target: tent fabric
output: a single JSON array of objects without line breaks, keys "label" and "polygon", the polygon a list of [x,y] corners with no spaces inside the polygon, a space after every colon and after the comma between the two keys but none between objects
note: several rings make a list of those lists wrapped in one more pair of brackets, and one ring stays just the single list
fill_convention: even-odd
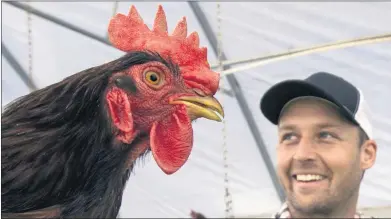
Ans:
[{"label": "tent fabric", "polygon": [[[249,127],[235,97],[218,93],[217,98],[222,101],[226,112],[226,132],[222,132],[224,124],[206,120],[199,120],[194,125],[195,139],[193,152],[184,167],[174,175],[166,175],[159,169],[151,156],[137,167],[128,182],[123,198],[120,217],[188,217],[191,208],[210,217],[221,217],[225,216],[224,189],[223,140],[226,135],[229,167],[228,171],[233,202],[233,210],[236,217],[269,215],[278,209],[281,203]],[[378,143],[377,163],[366,173],[360,191],[359,208],[369,208],[391,206],[391,171],[389,159],[391,152],[391,104],[389,100],[391,80],[391,42],[364,45],[307,55],[276,62],[235,74],[272,160],[276,165],[276,129],[261,114],[259,108],[260,97],[273,84],[289,78],[303,78],[314,72],[324,71],[336,74],[350,81],[362,90],[372,112],[375,138]],[[261,2],[245,3],[223,2],[221,6],[221,23],[222,47],[229,61],[266,55],[343,40],[388,33],[390,29],[391,13],[391,3],[384,2],[328,3],[279,3]],[[123,52],[32,14],[33,80],[40,89],[77,72],[119,58]],[[112,15],[113,2],[30,2],[31,6],[105,38],[109,20]],[[164,6],[170,33],[182,16],[187,16],[188,32],[197,31],[200,36],[200,44],[207,47],[210,63],[216,63],[216,57],[200,23],[187,2],[135,2],[134,4],[148,26],[152,26],[158,3]],[[2,40],[24,69],[28,69],[27,13],[8,4],[2,3]],[[17,97],[27,94],[29,90],[2,55],[2,107]],[[214,31],[217,35],[217,3],[199,3]],[[131,2],[118,2],[118,12],[127,14]],[[222,82],[225,89],[231,90],[227,80],[223,77]]]}]

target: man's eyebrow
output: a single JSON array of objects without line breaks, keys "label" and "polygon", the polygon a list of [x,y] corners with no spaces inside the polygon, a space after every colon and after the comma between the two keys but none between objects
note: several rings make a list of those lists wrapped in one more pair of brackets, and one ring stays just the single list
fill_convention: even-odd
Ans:
[{"label": "man's eyebrow", "polygon": [[279,125],[278,128],[280,130],[293,130],[297,128],[297,126],[295,125],[290,124],[286,125]]},{"label": "man's eyebrow", "polygon": [[[342,126],[343,125],[332,123],[318,123],[320,124],[316,124],[314,128],[322,129],[323,128],[341,128]],[[285,124],[278,126],[278,129],[281,130],[294,130],[298,128],[298,126],[293,124],[288,124],[284,125]]]},{"label": "man's eyebrow", "polygon": [[316,127],[319,128],[341,128],[342,126],[341,124],[327,123],[320,123],[322,124],[317,124]]}]

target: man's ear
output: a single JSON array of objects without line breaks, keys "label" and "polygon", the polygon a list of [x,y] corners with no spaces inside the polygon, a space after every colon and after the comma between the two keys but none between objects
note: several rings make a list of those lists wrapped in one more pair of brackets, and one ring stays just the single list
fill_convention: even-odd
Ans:
[{"label": "man's ear", "polygon": [[360,166],[361,164],[361,169],[364,170],[371,168],[374,164],[376,160],[377,150],[377,145],[375,141],[373,140],[366,140],[361,147],[361,159]]}]

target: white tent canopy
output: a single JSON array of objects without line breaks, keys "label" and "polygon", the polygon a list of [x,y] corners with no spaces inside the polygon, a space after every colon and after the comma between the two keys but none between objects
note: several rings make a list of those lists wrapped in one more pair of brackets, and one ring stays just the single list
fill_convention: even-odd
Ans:
[{"label": "white tent canopy", "polygon": [[[224,76],[222,83],[225,92],[219,92],[217,98],[222,101],[226,114],[226,132],[223,131],[223,124],[207,120],[201,120],[194,124],[195,136],[194,148],[189,160],[181,170],[172,176],[164,175],[150,155],[144,165],[139,165],[130,179],[124,195],[120,217],[188,217],[190,209],[202,212],[208,217],[221,217],[225,216],[223,146],[225,135],[228,152],[228,174],[233,203],[233,211],[236,217],[269,215],[278,209],[281,203],[278,193],[265,157],[270,157],[273,166],[276,161],[275,147],[276,141],[276,129],[260,114],[259,101],[264,92],[273,84],[289,78],[303,78],[314,72],[326,71],[343,77],[362,89],[371,108],[375,137],[379,145],[376,165],[366,173],[361,187],[359,203],[359,208],[377,208],[391,206],[391,166],[388,159],[391,154],[391,105],[390,100],[391,86],[391,42],[382,42],[311,54],[275,62],[232,74],[228,80]],[[218,32],[217,3],[155,2],[135,2],[134,4],[148,26],[152,26],[158,3],[165,9],[170,33],[182,16],[187,16],[188,32],[197,31],[200,36],[200,44],[208,48],[209,63],[218,63],[214,51],[215,43],[213,37],[221,33],[223,51],[228,60],[237,60],[268,55],[338,41],[390,33],[391,13],[391,3],[260,3],[220,3],[221,28]],[[124,53],[106,44],[36,15],[32,15],[32,79],[37,88],[43,88],[81,70],[119,58]],[[29,69],[27,12],[8,3],[3,3],[2,18],[2,51],[2,107],[12,100],[29,92],[29,88],[21,77],[9,55],[13,56],[25,72]],[[31,2],[33,8],[62,20],[105,40],[109,20],[113,13],[113,2]],[[116,11],[127,15],[131,2],[120,2]],[[4,48],[11,54],[5,55]],[[208,31],[208,22],[212,32]]]}]

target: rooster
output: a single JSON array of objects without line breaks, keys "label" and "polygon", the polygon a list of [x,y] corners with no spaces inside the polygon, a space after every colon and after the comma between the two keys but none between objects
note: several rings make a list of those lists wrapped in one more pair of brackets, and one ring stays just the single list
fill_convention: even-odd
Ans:
[{"label": "rooster", "polygon": [[192,219],[206,219],[206,217],[202,214],[198,212],[191,210],[191,211],[190,215]]},{"label": "rooster", "polygon": [[118,14],[111,19],[108,28],[110,43],[127,54],[118,59],[102,65],[84,70],[56,83],[22,97],[8,105],[2,115],[2,142],[1,146],[2,190],[2,217],[19,218],[115,218],[120,210],[124,188],[136,161],[150,151],[158,166],[167,174],[173,174],[183,166],[189,157],[193,143],[193,131],[191,122],[202,117],[219,122],[224,115],[222,107],[214,97],[219,85],[219,74],[211,70],[207,60],[207,48],[199,48],[199,38],[195,31],[187,37],[187,26],[185,17],[180,21],[171,35],[167,34],[167,24],[164,9],[159,5],[152,31],[147,27],[134,6],[131,7],[128,15]]}]

